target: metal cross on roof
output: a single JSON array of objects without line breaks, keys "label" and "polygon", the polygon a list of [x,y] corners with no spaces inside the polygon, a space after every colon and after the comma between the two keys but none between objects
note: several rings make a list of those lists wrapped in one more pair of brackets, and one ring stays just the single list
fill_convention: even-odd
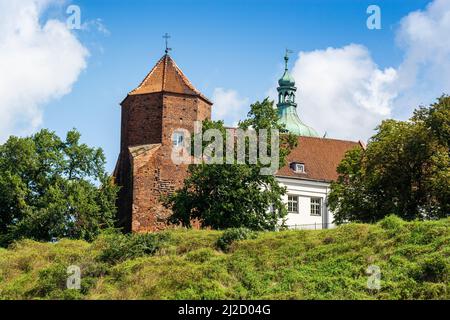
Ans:
[{"label": "metal cross on roof", "polygon": [[166,50],[165,48],[165,53],[168,54],[168,52],[172,50],[172,49],[168,47],[168,39],[172,38],[171,37],[168,33],[164,33],[166,34],[162,37],[165,39]]},{"label": "metal cross on roof", "polygon": [[293,53],[293,51],[289,49],[286,48],[285,60],[285,70],[288,70],[288,64],[289,58],[289,54]]}]

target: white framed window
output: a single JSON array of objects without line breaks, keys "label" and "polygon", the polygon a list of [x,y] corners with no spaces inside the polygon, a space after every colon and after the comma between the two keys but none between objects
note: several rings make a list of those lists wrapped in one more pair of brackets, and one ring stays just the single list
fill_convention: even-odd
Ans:
[{"label": "white framed window", "polygon": [[305,164],[300,162],[292,162],[290,165],[291,169],[296,173],[306,173],[305,166]]},{"label": "white framed window", "polygon": [[295,172],[300,173],[305,173],[305,165],[302,163],[296,163],[295,166]]},{"label": "white framed window", "polygon": [[182,147],[184,142],[184,133],[179,131],[175,131],[172,136],[172,140],[174,148],[175,147]]},{"label": "white framed window", "polygon": [[299,213],[298,210],[298,196],[294,196],[290,195],[288,197],[288,212],[291,213]]},{"label": "white framed window", "polygon": [[322,208],[322,198],[311,198],[310,202],[311,204],[311,215],[314,216],[321,216]]}]

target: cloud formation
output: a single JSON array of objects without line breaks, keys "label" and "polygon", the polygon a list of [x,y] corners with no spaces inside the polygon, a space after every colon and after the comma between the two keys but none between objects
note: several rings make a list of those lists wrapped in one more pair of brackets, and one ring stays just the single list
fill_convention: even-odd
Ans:
[{"label": "cloud formation", "polygon": [[220,88],[215,88],[212,100],[214,104],[212,111],[212,118],[216,120],[224,120],[226,125],[236,126],[239,120],[243,120],[249,110],[249,98],[240,97],[236,90]]},{"label": "cloud formation", "polygon": [[59,3],[59,0],[0,0],[0,128],[0,142],[4,141],[10,134],[28,134],[37,128],[42,122],[42,106],[49,101],[59,98],[69,93],[80,74],[86,67],[86,60],[88,56],[88,51],[68,29],[64,21],[52,20],[41,22],[42,15],[49,6]]},{"label": "cloud formation", "polygon": [[404,60],[398,68],[398,77],[399,75],[398,87],[401,93],[395,104],[399,115],[405,117],[416,105],[427,105],[432,102],[439,96],[444,93],[450,94],[450,1],[446,0],[435,0],[429,4],[425,10],[413,12],[409,14],[401,20],[399,29],[397,33],[397,42],[400,48],[404,49]]},{"label": "cloud formation", "polygon": [[100,33],[106,36],[110,36],[112,34],[111,33],[103,22],[103,20],[99,18],[91,20],[84,22],[81,26],[81,30],[86,31],[90,31],[95,30]]},{"label": "cloud formation", "polygon": [[321,134],[327,133],[328,137],[351,139],[357,137],[366,138],[372,134],[373,130],[382,118],[389,116],[391,112],[392,101],[396,96],[396,92],[392,88],[392,84],[398,79],[396,70],[389,68],[383,70],[379,69],[372,59],[368,50],[364,46],[352,44],[341,48],[330,48],[308,52],[300,52],[293,68],[292,73],[298,87],[297,101],[299,115],[305,123],[312,126]]},{"label": "cloud formation", "polygon": [[450,0],[434,0],[423,10],[412,12],[402,19],[396,32],[397,45],[404,51],[404,58],[400,65],[381,70],[372,59],[368,50],[364,46],[353,44],[340,48],[331,48],[309,52],[300,52],[292,72],[300,90],[298,95],[300,116],[320,132],[328,131],[328,136],[339,138],[366,140],[374,133],[373,129],[383,119],[390,117],[405,119],[409,118],[416,107],[420,105],[428,105],[444,93],[450,94],[450,25]]}]

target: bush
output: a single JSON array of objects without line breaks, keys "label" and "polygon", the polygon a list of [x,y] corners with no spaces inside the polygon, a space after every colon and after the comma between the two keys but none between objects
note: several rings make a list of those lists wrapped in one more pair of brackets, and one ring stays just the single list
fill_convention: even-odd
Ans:
[{"label": "bush", "polygon": [[62,264],[54,264],[47,268],[43,269],[39,271],[36,285],[30,293],[32,297],[33,296],[42,298],[47,297],[51,295],[55,292],[61,292],[66,289],[67,271],[67,267]]},{"label": "bush", "polygon": [[222,235],[217,241],[216,244],[217,248],[218,248],[225,252],[229,251],[230,248],[233,242],[242,240],[251,239],[255,239],[257,235],[256,234],[256,233],[246,228],[233,228],[225,231]]},{"label": "bush", "polygon": [[[379,225],[348,224],[334,229],[314,231],[257,232],[257,239],[237,242],[241,239],[253,238],[254,234],[247,230],[214,231],[210,230],[172,230],[158,234],[126,236],[121,234],[104,234],[91,244],[84,241],[63,240],[56,243],[42,243],[26,240],[14,244],[7,249],[0,249],[0,300],[25,299],[228,299],[236,300],[245,299],[335,299],[339,300],[364,299],[450,299],[450,218],[438,221],[416,222],[405,222],[400,231],[400,237],[392,236],[394,228],[386,229]],[[381,290],[368,290],[367,283],[370,276],[366,272],[369,265],[379,265],[382,275]],[[81,290],[67,289],[68,269],[70,265],[80,266],[81,275]],[[134,259],[126,259],[153,253],[155,255]],[[229,251],[225,252],[218,249],[219,243]]]},{"label": "bush", "polygon": [[169,233],[130,234],[126,235],[114,232],[105,234],[100,241],[105,245],[98,257],[98,260],[111,264],[115,264],[130,259],[132,259],[148,255],[154,255],[170,238]]},{"label": "bush", "polygon": [[448,259],[442,257],[438,255],[430,256],[419,262],[419,272],[415,275],[416,279],[420,281],[431,282],[437,283],[438,282],[448,283],[449,279],[449,270]]},{"label": "bush", "polygon": [[217,251],[213,249],[209,248],[204,248],[189,252],[186,256],[186,259],[191,262],[201,263],[205,263],[209,261],[217,255]]},{"label": "bush", "polygon": [[380,221],[379,224],[382,228],[386,230],[399,231],[405,225],[405,221],[399,217],[395,215],[389,215]]}]

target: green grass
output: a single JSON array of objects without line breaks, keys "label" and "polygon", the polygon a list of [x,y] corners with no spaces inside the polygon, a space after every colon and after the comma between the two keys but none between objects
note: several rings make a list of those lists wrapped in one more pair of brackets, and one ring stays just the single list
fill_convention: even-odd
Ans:
[{"label": "green grass", "polygon": [[[376,225],[350,224],[332,230],[312,231],[291,231],[258,233],[256,239],[235,241],[225,253],[217,249],[216,242],[222,233],[215,231],[169,231],[163,236],[151,236],[140,239],[133,237],[121,238],[120,246],[112,235],[104,235],[91,244],[82,241],[64,240],[56,244],[42,243],[26,240],[17,243],[7,249],[0,249],[0,299],[450,299],[450,219],[430,222],[405,222],[395,217],[388,217]],[[66,290],[67,267],[71,265],[79,265],[82,273],[81,290]],[[381,268],[381,290],[367,289],[367,267],[373,264]]]}]

